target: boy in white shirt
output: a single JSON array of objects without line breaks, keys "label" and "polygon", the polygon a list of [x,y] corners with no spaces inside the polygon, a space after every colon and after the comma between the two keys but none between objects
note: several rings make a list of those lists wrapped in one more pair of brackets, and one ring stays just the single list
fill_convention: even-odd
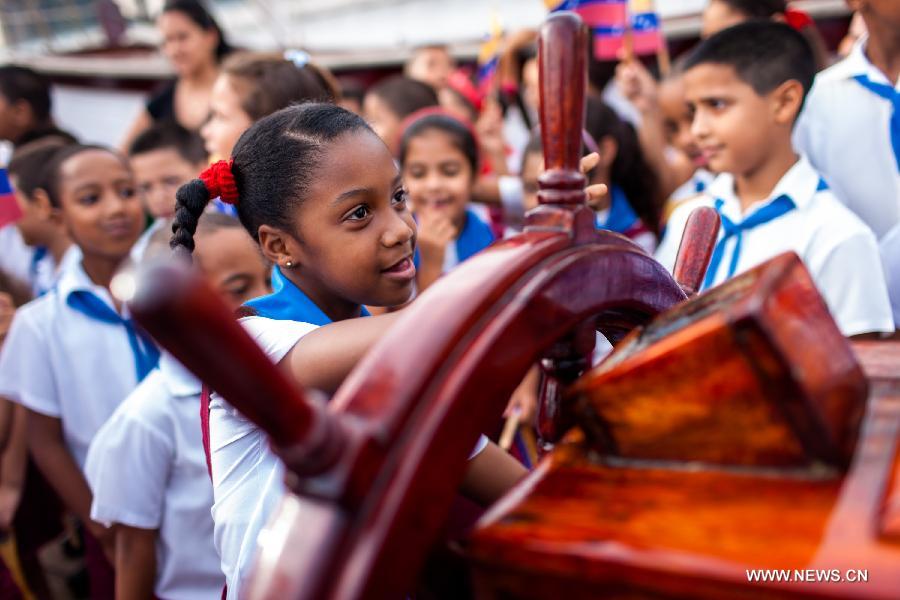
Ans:
[{"label": "boy in white shirt", "polygon": [[[220,597],[225,581],[213,539],[213,491],[201,438],[201,383],[170,355],[163,353],[159,365],[118,408],[92,441],[84,470],[93,493],[91,518],[116,530],[116,595],[120,598],[164,598],[168,600],[202,600]],[[267,268],[256,246],[236,218],[213,212],[201,217],[196,235],[195,265],[234,310],[244,301],[268,292]],[[168,251],[169,232],[161,230],[152,237],[147,251],[152,255]]]},{"label": "boy in white shirt", "polygon": [[694,113],[692,130],[713,171],[721,172],[704,196],[678,207],[672,216],[656,257],[671,270],[688,214],[699,205],[714,206],[722,219],[722,226],[704,284],[704,290],[786,251],[795,251],[805,263],[843,333],[848,336],[894,330],[877,244],[872,232],[830,193],[827,185],[805,158],[796,155],[791,143],[792,128],[814,77],[816,61],[804,37],[786,25],[770,22],[749,22],[722,31],[701,44],[686,62],[684,80],[687,99]]},{"label": "boy in white shirt", "polygon": [[871,228],[879,239],[900,222],[900,3],[895,0],[848,0],[848,4],[865,22],[868,32],[854,46],[848,57],[818,75],[796,130],[795,143],[826,180],[837,198],[845,204]]}]

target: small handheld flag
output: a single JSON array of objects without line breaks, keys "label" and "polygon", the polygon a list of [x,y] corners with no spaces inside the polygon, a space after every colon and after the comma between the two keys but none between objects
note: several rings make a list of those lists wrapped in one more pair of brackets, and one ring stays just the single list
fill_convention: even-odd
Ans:
[{"label": "small handheld flag", "polygon": [[0,168],[0,227],[2,227],[19,220],[23,215],[10,182],[6,168]]},{"label": "small handheld flag", "polygon": [[660,51],[664,43],[660,26],[660,19],[654,8],[653,0],[545,0],[545,4],[552,11],[569,10],[577,13],[592,30],[594,39],[594,57],[599,60],[617,60],[625,50],[637,55],[652,54]]},{"label": "small handheld flag", "polygon": [[479,50],[477,78],[480,89],[485,90],[492,85],[498,67],[503,38],[503,30],[498,16],[495,12],[492,16],[490,31]]}]

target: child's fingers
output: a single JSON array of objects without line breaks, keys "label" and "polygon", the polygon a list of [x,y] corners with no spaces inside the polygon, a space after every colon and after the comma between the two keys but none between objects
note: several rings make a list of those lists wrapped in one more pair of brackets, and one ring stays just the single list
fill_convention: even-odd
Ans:
[{"label": "child's fingers", "polygon": [[593,152],[581,158],[580,165],[580,169],[581,173],[586,175],[591,171],[599,164],[600,158],[599,153]]},{"label": "child's fingers", "polygon": [[596,184],[586,187],[585,191],[587,195],[587,203],[592,206],[597,204],[608,194],[608,187],[604,184]]}]

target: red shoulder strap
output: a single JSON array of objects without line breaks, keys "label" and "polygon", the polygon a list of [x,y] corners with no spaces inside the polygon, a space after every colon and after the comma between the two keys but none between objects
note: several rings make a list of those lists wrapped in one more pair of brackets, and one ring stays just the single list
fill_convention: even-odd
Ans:
[{"label": "red shoulder strap", "polygon": [[202,388],[200,407],[201,433],[204,452],[209,475],[212,480],[211,454],[210,445],[209,417],[210,397],[211,391],[205,383]]}]

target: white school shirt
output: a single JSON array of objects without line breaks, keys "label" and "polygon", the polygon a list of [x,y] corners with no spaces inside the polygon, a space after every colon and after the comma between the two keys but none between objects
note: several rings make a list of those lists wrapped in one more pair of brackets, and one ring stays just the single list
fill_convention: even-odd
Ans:
[{"label": "white school shirt", "polygon": [[[900,176],[891,143],[890,122],[893,110],[890,102],[867,89],[852,77],[865,74],[872,82],[890,84],[885,75],[872,65],[865,56],[865,36],[856,44],[848,57],[818,75],[797,125],[794,138],[796,148],[808,157],[814,168],[825,178],[835,196],[855,213],[881,238],[900,221]],[[900,90],[900,81],[895,87]]]},{"label": "white school shirt", "polygon": [[225,582],[213,540],[213,523],[210,511],[213,501],[212,485],[209,479],[201,436],[200,407],[201,383],[169,354],[162,354],[158,368],[151,372],[118,408],[96,435],[88,452],[85,473],[93,494],[90,518],[107,526],[116,523],[142,529],[159,530],[156,546],[157,567],[154,590],[156,597],[168,600],[206,600],[219,598]]},{"label": "white school shirt", "polygon": [[[212,514],[214,525],[214,541],[227,582],[229,600],[240,598],[257,553],[257,539],[286,492],[283,463],[271,452],[267,435],[216,394],[211,395],[209,417],[210,449],[214,495]],[[239,321],[274,363],[279,363],[304,335],[317,328],[314,324],[247,316]]]},{"label": "white school shirt", "polygon": [[80,262],[82,258],[82,253],[80,249],[77,245],[73,244],[66,250],[58,265],[49,252],[34,263],[32,271],[31,288],[33,297],[38,297],[43,295],[52,289],[57,282],[62,273],[76,262]]},{"label": "white school shirt", "polygon": [[131,260],[139,264],[142,260],[145,252],[149,243],[150,239],[157,231],[171,222],[170,220],[163,218],[157,218],[142,234],[138,239],[132,248],[130,255]]},{"label": "white school shirt", "polygon": [[[817,190],[820,177],[805,158],[801,157],[777,184],[767,200],[755,204],[742,214],[739,200],[734,191],[734,178],[729,174],[720,174],[705,194],[676,208],[669,221],[666,233],[655,256],[671,273],[687,218],[694,208],[713,205],[716,198],[723,199],[722,213],[736,223],[781,195],[788,195],[796,205],[795,209],[773,220],[743,232],[742,251],[738,260],[736,274],[740,274],[786,251],[795,251],[805,264],[843,334],[848,336],[869,332],[893,332],[893,322],[876,241],[871,231],[828,190]],[[735,244],[734,238],[726,243],[725,251],[713,284],[719,284],[725,279]]]},{"label": "white school shirt", "polygon": [[883,237],[880,243],[880,248],[895,324],[896,329],[900,329],[900,225],[893,228],[893,230]]},{"label": "white school shirt", "polygon": [[25,244],[17,227],[13,224],[9,224],[0,228],[0,270],[19,281],[31,285],[31,267],[34,254],[34,249]]},{"label": "white school shirt", "polygon": [[711,185],[715,178],[714,173],[702,168],[698,168],[689,179],[673,192],[670,198],[670,202],[680,202],[694,197],[698,194],[702,193]]},{"label": "white school shirt", "polygon": [[[256,556],[260,534],[287,491],[283,481],[285,472],[283,464],[271,451],[268,436],[214,392],[210,400],[209,424],[210,446],[214,499],[212,510],[215,543],[227,581],[228,600],[240,598]],[[243,318],[239,321],[272,361],[278,364],[302,337],[319,327],[313,324],[252,316]],[[488,445],[488,439],[482,435],[470,455],[470,459],[478,455]]]},{"label": "white school shirt", "polygon": [[89,444],[97,431],[138,383],[134,357],[124,326],[96,321],[69,307],[65,300],[72,291],[87,289],[112,307],[112,302],[107,290],[93,283],[86,274],[80,261],[75,261],[61,274],[55,289],[18,309],[0,354],[0,394],[38,413],[61,419],[65,442],[76,463],[83,469]]}]

